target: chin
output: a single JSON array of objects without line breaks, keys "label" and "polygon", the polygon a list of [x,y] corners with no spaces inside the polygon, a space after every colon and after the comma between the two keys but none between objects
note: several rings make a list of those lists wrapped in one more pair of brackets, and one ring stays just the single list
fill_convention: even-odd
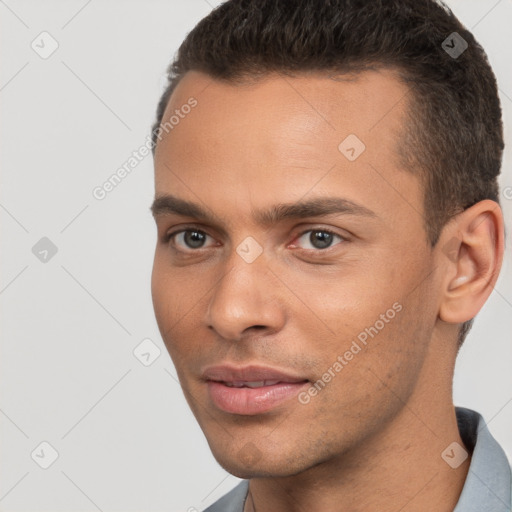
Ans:
[{"label": "chin", "polygon": [[256,464],[252,466],[242,466],[239,462],[229,461],[223,461],[216,459],[219,463],[226,471],[235,476],[242,479],[265,478],[289,477],[301,472],[302,471],[290,472],[290,468],[269,467],[267,464],[263,463]]},{"label": "chin", "polygon": [[231,451],[219,453],[218,451],[212,450],[213,455],[219,464],[229,473],[239,478],[246,479],[271,477],[273,478],[293,476],[302,472],[307,469],[307,464],[303,461],[297,460],[296,456],[292,457],[288,457],[273,450],[269,450],[264,453],[257,450],[253,444],[249,442],[236,452]]}]

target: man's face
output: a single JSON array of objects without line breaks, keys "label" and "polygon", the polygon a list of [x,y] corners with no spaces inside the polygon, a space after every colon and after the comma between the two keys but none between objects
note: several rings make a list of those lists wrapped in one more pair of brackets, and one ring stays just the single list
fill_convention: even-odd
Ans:
[{"label": "man's face", "polygon": [[[198,72],[189,72],[174,91],[162,122],[180,110],[180,119],[158,144],[155,157],[156,198],[168,195],[201,207],[211,218],[174,212],[169,201],[162,200],[155,210],[158,233],[152,280],[152,291],[157,322],[189,404],[205,434],[215,458],[230,472],[244,478],[260,475],[292,475],[326,461],[350,454],[350,450],[383,430],[402,410],[418,384],[437,315],[434,264],[423,226],[423,191],[416,173],[401,170],[397,153],[408,98],[407,89],[389,72],[368,71],[351,80],[337,81],[316,75],[293,78],[270,75],[258,84],[236,85],[216,81]],[[330,214],[313,209],[283,216],[284,208],[276,208],[274,216],[256,215],[281,206],[328,198],[345,201],[340,210]],[[194,109],[182,108],[192,96],[198,101]]]}]

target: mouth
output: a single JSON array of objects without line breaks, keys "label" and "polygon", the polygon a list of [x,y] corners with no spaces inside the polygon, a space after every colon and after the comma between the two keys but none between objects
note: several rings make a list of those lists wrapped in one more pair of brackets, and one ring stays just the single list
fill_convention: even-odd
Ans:
[{"label": "mouth", "polygon": [[309,384],[309,379],[289,374],[285,372],[268,367],[254,366],[239,367],[227,366],[217,366],[208,368],[201,374],[207,385],[209,396],[214,406],[227,413],[243,415],[255,415],[268,412],[287,401],[298,394],[300,390]]},{"label": "mouth", "polygon": [[281,381],[277,380],[269,380],[265,381],[255,381],[251,382],[245,381],[236,381],[226,382],[220,381],[224,384],[229,387],[241,388],[244,387],[255,388],[271,386],[278,384]]}]

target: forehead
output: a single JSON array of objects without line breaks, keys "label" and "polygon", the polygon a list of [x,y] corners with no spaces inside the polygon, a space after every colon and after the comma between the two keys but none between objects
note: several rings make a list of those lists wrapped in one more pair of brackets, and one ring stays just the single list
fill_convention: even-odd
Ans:
[{"label": "forehead", "polygon": [[[220,197],[237,197],[238,209],[246,201],[250,204],[293,200],[306,194],[332,192],[333,187],[343,192],[344,196],[377,210],[384,191],[390,201],[396,201],[398,196],[406,194],[409,203],[421,203],[418,179],[401,168],[398,153],[405,112],[409,104],[409,90],[390,69],[342,76],[333,79],[325,75],[313,74],[291,77],[275,73],[253,83],[238,84],[217,80],[197,71],[188,72],[175,89],[164,114],[162,123],[179,113],[179,120],[168,133],[163,132],[155,153],[155,180],[156,196],[169,193],[195,202],[199,199],[208,204],[225,208],[227,202],[219,203]],[[182,107],[192,98],[198,103],[191,109]],[[381,208],[390,208],[389,204],[380,204]],[[399,205],[395,204],[394,211],[399,212]]]},{"label": "forehead", "polygon": [[308,137],[324,140],[336,130],[338,137],[347,132],[363,134],[370,145],[372,136],[378,138],[390,135],[390,129],[401,128],[403,113],[407,105],[407,89],[392,70],[382,69],[331,78],[325,74],[312,73],[299,75],[293,78],[279,73],[271,73],[259,81],[239,84],[218,80],[197,71],[188,72],[179,83],[171,97],[163,117],[164,121],[183,108],[192,96],[197,99],[198,105],[193,110],[190,120],[173,130],[173,135],[190,135],[188,127],[201,139],[215,140],[233,136],[244,136],[237,130],[242,127],[249,130],[248,135],[258,132],[257,142],[262,142],[264,133],[269,135],[267,143],[277,136],[279,140]]}]

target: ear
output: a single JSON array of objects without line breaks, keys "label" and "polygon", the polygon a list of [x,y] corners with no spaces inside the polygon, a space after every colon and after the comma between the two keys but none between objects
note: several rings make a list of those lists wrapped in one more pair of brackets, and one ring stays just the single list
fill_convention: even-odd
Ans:
[{"label": "ear", "polygon": [[495,286],[502,264],[504,249],[504,227],[502,211],[498,203],[490,200],[483,200],[457,215],[446,227],[439,241],[440,259],[444,274],[439,316],[441,320],[450,323],[462,323],[475,317],[483,306]]}]

